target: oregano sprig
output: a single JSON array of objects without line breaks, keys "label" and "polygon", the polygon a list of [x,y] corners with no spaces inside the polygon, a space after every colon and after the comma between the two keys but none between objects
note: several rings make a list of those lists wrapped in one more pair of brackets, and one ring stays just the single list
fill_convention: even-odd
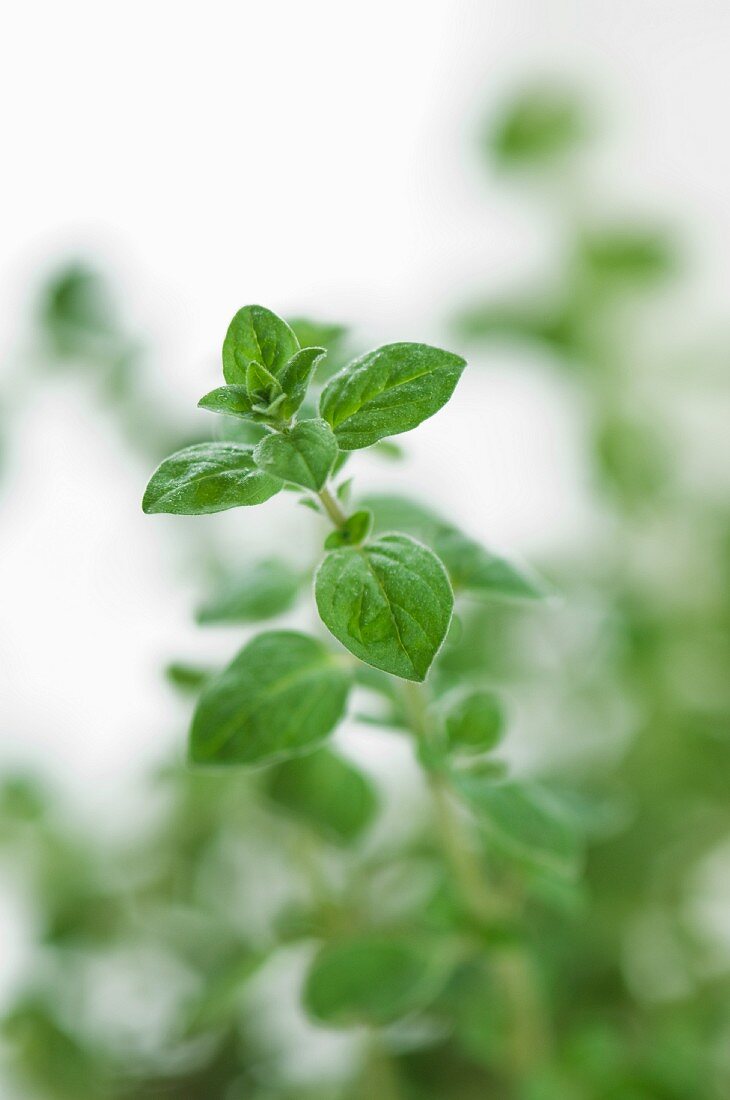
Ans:
[{"label": "oregano sprig", "polygon": [[[472,838],[463,833],[468,814],[476,831],[513,844],[518,853],[535,846],[546,864],[567,874],[574,855],[558,811],[540,790],[515,783],[495,788],[504,770],[489,757],[503,734],[504,708],[494,692],[465,683],[451,691],[425,691],[423,686],[453,625],[455,594],[485,599],[497,595],[533,599],[543,594],[536,580],[431,511],[397,496],[357,498],[350,481],[337,481],[347,455],[417,427],[450,400],[466,363],[456,354],[423,344],[392,343],[354,359],[328,378],[316,401],[315,368],[325,354],[320,346],[302,346],[290,325],[262,306],[246,306],[234,316],[223,345],[223,385],[201,398],[201,408],[258,425],[258,443],[205,443],[170,456],[152,476],[143,501],[144,511],[199,514],[264,502],[283,488],[292,489],[331,523],[314,577],[314,598],[321,621],[347,653],[298,631],[272,629],[253,637],[222,672],[205,679],[191,726],[189,761],[195,767],[269,767],[268,796],[289,806],[302,822],[343,844],[355,839],[372,818],[376,803],[367,781],[325,744],[343,717],[354,680],[386,698],[394,726],[408,731],[429,777],[443,851],[468,920],[485,932],[505,911],[486,884]],[[365,931],[324,945],[313,962],[303,995],[310,1014],[337,1027],[357,1022],[377,1029],[435,998],[464,949],[451,940],[401,942]],[[275,616],[293,604],[300,581],[273,559],[249,570],[249,584],[264,584],[267,598],[258,601],[239,587],[223,588],[200,621],[243,622]],[[322,792],[321,784],[341,787],[339,794]]]}]

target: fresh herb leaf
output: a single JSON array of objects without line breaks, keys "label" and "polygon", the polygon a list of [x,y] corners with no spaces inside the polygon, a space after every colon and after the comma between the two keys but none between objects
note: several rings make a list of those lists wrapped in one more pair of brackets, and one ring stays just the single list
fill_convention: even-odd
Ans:
[{"label": "fresh herb leaf", "polygon": [[326,550],[347,546],[354,546],[363,542],[368,536],[371,530],[373,522],[373,515],[369,510],[365,509],[356,512],[349,516],[343,526],[330,533],[324,544]]},{"label": "fresh herb leaf", "polygon": [[434,553],[407,535],[388,534],[361,548],[344,548],[333,551],[326,556],[316,575],[315,594],[320,617],[335,637],[356,656],[367,663],[399,677],[417,681],[423,681],[447,633],[453,606],[453,596],[445,569]]},{"label": "fresh herb leaf", "polygon": [[320,413],[332,426],[341,449],[350,450],[366,447],[385,437],[406,432],[436,413],[450,398],[466,364],[461,357],[428,345],[405,343],[396,343],[381,347],[350,363],[329,381],[320,398]]},{"label": "fresh herb leaf", "polygon": [[322,419],[298,421],[293,428],[266,437],[255,447],[254,456],[256,464],[268,473],[282,480],[316,492],[322,489],[328,479],[338,452],[337,442],[329,425]]},{"label": "fresh herb leaf", "polygon": [[165,459],[152,476],[143,497],[143,512],[148,513],[166,513],[196,515],[212,513],[236,507],[261,504],[282,489],[281,481],[258,468],[254,460],[252,447],[232,442],[210,442],[192,445]]},{"label": "fresh herb leaf", "polygon": [[223,372],[226,382],[231,385],[239,384],[248,385],[248,372],[251,364],[256,363],[263,367],[270,375],[275,376],[293,355],[299,351],[299,342],[287,323],[268,309],[257,305],[242,307],[235,315],[229,326],[223,346]]}]

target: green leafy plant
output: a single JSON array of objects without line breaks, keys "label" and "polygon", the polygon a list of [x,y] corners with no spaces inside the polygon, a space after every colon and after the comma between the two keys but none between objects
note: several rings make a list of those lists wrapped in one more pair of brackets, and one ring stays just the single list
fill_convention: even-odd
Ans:
[{"label": "green leafy plant", "polygon": [[[394,343],[358,357],[327,376],[317,397],[315,370],[325,354],[321,346],[302,346],[291,326],[261,306],[247,306],[234,316],[223,344],[224,385],[200,400],[204,409],[253,424],[262,432],[257,442],[210,442],[188,447],[164,460],[151,478],[142,503],[146,513],[202,514],[262,503],[283,490],[294,491],[331,526],[322,536],[322,557],[313,572],[315,605],[330,639],[278,628],[253,636],[223,671],[209,675],[182,666],[175,678],[184,686],[202,685],[192,721],[187,760],[193,769],[264,769],[266,799],[307,829],[342,848],[357,842],[378,815],[378,800],[362,772],[327,744],[345,714],[355,687],[388,711],[383,722],[409,734],[432,793],[453,909],[445,927],[418,921],[408,930],[355,912],[356,931],[335,926],[326,934],[303,985],[303,1004],[314,1019],[333,1027],[358,1025],[377,1032],[432,1005],[458,973],[481,954],[480,940],[511,911],[511,903],[489,887],[481,849],[487,835],[495,836],[495,850],[561,875],[574,873],[578,842],[558,800],[535,784],[503,783],[505,767],[491,756],[503,736],[506,710],[497,693],[479,686],[459,667],[459,628],[454,635],[454,600],[539,599],[545,590],[541,582],[483,546],[425,506],[396,495],[358,496],[342,470],[352,453],[408,431],[439,411],[453,394],[466,362],[460,356],[424,344]],[[308,578],[270,557],[252,565],[199,612],[200,621],[231,623],[274,617],[290,608]],[[530,960],[520,951],[519,969],[530,984]],[[519,1015],[524,1007],[517,995],[509,1011]]]}]

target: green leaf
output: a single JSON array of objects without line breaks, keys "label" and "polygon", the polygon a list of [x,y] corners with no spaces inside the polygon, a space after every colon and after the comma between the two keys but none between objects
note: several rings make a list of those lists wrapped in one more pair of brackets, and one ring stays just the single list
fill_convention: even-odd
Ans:
[{"label": "green leaf", "polygon": [[347,844],[357,839],[373,819],[378,803],[372,784],[356,767],[328,748],[322,748],[306,756],[282,762],[274,767],[268,777],[267,792],[273,801],[336,843]]},{"label": "green leaf", "polygon": [[306,1009],[316,1019],[335,1026],[367,1025],[384,1026],[427,1005],[438,994],[446,975],[443,960],[416,938],[389,938],[381,934],[372,933],[326,944],[315,956],[306,979],[303,997]]},{"label": "green leaf", "polygon": [[356,512],[349,516],[342,527],[330,533],[324,542],[325,549],[334,549],[345,546],[354,546],[363,542],[369,535],[373,522],[373,515],[369,510],[365,509]]},{"label": "green leaf", "polygon": [[256,417],[246,386],[242,385],[229,385],[216,388],[203,396],[197,406],[216,413],[247,419]]},{"label": "green leaf", "polygon": [[404,530],[429,545],[444,563],[455,591],[476,595],[536,599],[543,598],[546,594],[544,586],[527,571],[512,564],[502,557],[492,552],[427,507],[400,496],[373,494],[362,498],[362,503],[372,510],[375,518],[374,529],[376,533],[396,529]]},{"label": "green leaf", "polygon": [[264,366],[255,360],[248,364],[246,375],[246,385],[248,393],[256,408],[257,404],[267,406],[282,394],[282,390],[275,376]]},{"label": "green leaf", "polygon": [[248,367],[255,362],[263,366],[271,375],[276,376],[279,371],[299,349],[299,344],[292,330],[286,322],[268,309],[257,305],[245,306],[237,312],[229,326],[223,346],[223,372],[226,383],[247,385]]},{"label": "green leaf", "polygon": [[500,742],[504,728],[504,714],[502,706],[498,698],[490,692],[482,690],[475,690],[461,696],[447,705],[444,716],[444,725],[449,747],[453,750],[474,753],[486,752],[494,748]]},{"label": "green leaf", "polygon": [[589,274],[598,279],[615,284],[625,283],[631,286],[651,283],[666,277],[676,269],[677,259],[672,240],[665,234],[650,227],[634,226],[619,226],[612,228],[587,233],[581,241],[579,259]]},{"label": "green leaf", "polygon": [[385,437],[406,432],[437,412],[450,398],[466,363],[459,356],[428,345],[405,343],[396,343],[379,348],[350,363],[329,381],[320,398],[320,414],[332,425],[340,447],[345,451],[366,447]]},{"label": "green leaf", "polygon": [[327,554],[315,578],[315,594],[320,617],[335,637],[356,656],[368,664],[405,679],[423,681],[445,637],[452,614],[453,596],[446,572],[440,560],[426,547],[406,535],[390,533],[361,548],[342,548]]},{"label": "green leaf", "polygon": [[337,442],[329,425],[324,420],[314,419],[298,422],[290,429],[266,437],[255,447],[254,458],[258,466],[266,472],[283,480],[313,491],[320,491],[327,481],[338,451]]},{"label": "green leaf", "polygon": [[276,631],[260,634],[245,646],[229,666],[204,689],[194,715],[190,739],[190,759],[193,764],[260,765],[310,750],[326,738],[343,715],[351,679],[339,661],[317,640],[297,632]]},{"label": "green leaf", "polygon": [[314,319],[303,317],[289,318],[289,323],[297,338],[302,348],[318,346],[324,347],[330,353],[338,351],[343,343],[347,335],[346,327],[335,323],[321,322]]},{"label": "green leaf", "polygon": [[253,457],[253,448],[242,444],[222,441],[196,444],[180,451],[164,460],[152,476],[145,492],[142,505],[145,513],[207,514],[235,507],[260,504],[276,494],[282,487],[282,482],[257,467]]},{"label": "green leaf", "polygon": [[497,160],[510,167],[519,166],[534,167],[551,162],[580,144],[589,132],[589,125],[582,103],[571,90],[547,85],[527,89],[509,105],[487,140]]},{"label": "green leaf", "polygon": [[196,694],[211,679],[212,669],[184,662],[176,661],[167,665],[164,671],[168,682],[181,691]]},{"label": "green leaf", "polygon": [[299,593],[302,576],[286,562],[275,557],[251,564],[248,568],[243,568],[233,577],[225,578],[196,612],[196,620],[202,625],[244,623],[264,620],[282,614],[293,606]]},{"label": "green leaf", "polygon": [[582,840],[573,820],[557,797],[545,787],[535,782],[516,782],[494,783],[490,777],[473,773],[458,775],[454,782],[458,792],[488,832],[494,844],[507,854],[530,864],[539,866],[567,877],[576,874],[581,856]]},{"label": "green leaf", "polygon": [[278,379],[286,398],[281,407],[281,414],[283,419],[288,420],[300,407],[304,399],[313,374],[319,363],[326,354],[325,349],[320,347],[304,347],[292,356],[279,372]]}]

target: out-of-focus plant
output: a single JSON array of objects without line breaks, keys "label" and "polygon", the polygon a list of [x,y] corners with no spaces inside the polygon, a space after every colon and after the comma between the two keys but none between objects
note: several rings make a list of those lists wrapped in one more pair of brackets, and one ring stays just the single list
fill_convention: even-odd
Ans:
[{"label": "out-of-focus plant", "polygon": [[730,511],[715,487],[693,485],[684,470],[704,440],[688,441],[680,412],[711,384],[716,402],[728,401],[727,378],[712,377],[702,368],[702,353],[679,350],[670,308],[660,302],[680,268],[676,242],[670,234],[631,216],[623,219],[602,214],[606,196],[588,176],[585,140],[595,128],[579,98],[549,85],[534,88],[509,105],[490,132],[489,153],[502,178],[518,170],[528,175],[560,242],[559,260],[542,290],[527,271],[530,292],[471,306],[458,316],[456,329],[469,346],[526,348],[574,388],[586,413],[586,464],[592,476],[602,539],[587,539],[586,555],[572,554],[567,567],[553,562],[554,574],[568,602],[579,606],[582,591],[603,602],[600,631],[584,665],[578,652],[566,664],[571,678],[560,694],[564,729],[581,729],[591,712],[598,723],[616,706],[624,711],[623,752],[584,758],[571,769],[596,796],[620,789],[630,808],[629,820],[590,849],[586,878],[588,913],[578,924],[566,924],[551,940],[555,1049],[534,1094],[540,1097],[722,1097],[730,1088],[730,960],[700,921],[699,885],[709,858],[720,869],[730,836],[730,805],[723,780],[730,772],[730,617],[728,553]]},{"label": "out-of-focus plant", "polygon": [[[285,488],[293,490],[333,525],[315,579],[316,609],[331,633],[361,664],[327,647],[318,637],[291,631],[270,631],[253,637],[224,671],[205,682],[192,724],[189,757],[192,765],[205,768],[268,767],[263,781],[273,802],[341,843],[354,841],[375,812],[376,799],[363,775],[323,745],[342,718],[353,685],[382,698],[383,722],[408,734],[428,778],[443,851],[432,867],[443,913],[399,914],[397,922],[351,905],[330,925],[314,920],[323,942],[304,981],[303,1004],[314,1018],[333,1027],[359,1027],[370,1034],[371,1054],[357,1086],[368,1096],[385,1073],[392,1092],[402,1073],[385,1066],[389,1027],[434,1013],[441,1032],[450,1012],[441,1001],[453,984],[483,966],[484,941],[515,920],[517,909],[507,881],[516,863],[570,881],[581,851],[580,827],[556,794],[534,783],[507,782],[491,754],[501,738],[505,716],[498,698],[455,660],[460,641],[444,644],[452,624],[454,598],[539,598],[542,589],[534,580],[425,507],[399,497],[371,497],[348,506],[352,481],[340,475],[352,453],[414,428],[449,400],[465,364],[459,356],[422,344],[391,344],[358,358],[330,377],[319,396],[317,417],[306,404],[308,388],[324,348],[301,346],[292,328],[269,310],[253,305],[236,313],[223,346],[224,385],[201,398],[200,406],[262,427],[257,444],[226,441],[191,446],[165,460],[150,480],[142,503],[147,513],[203,514],[262,503]],[[529,947],[509,940],[493,947],[494,966],[504,972],[505,1011],[514,1034],[497,1056],[496,1075],[506,1088],[529,1073],[540,1040],[541,1024]],[[265,597],[257,612],[260,619],[290,605],[297,581],[269,559],[249,574],[245,617],[251,619],[255,588]],[[488,881],[482,855],[482,832],[506,861]],[[221,618],[237,598],[223,594],[217,601]]]}]

